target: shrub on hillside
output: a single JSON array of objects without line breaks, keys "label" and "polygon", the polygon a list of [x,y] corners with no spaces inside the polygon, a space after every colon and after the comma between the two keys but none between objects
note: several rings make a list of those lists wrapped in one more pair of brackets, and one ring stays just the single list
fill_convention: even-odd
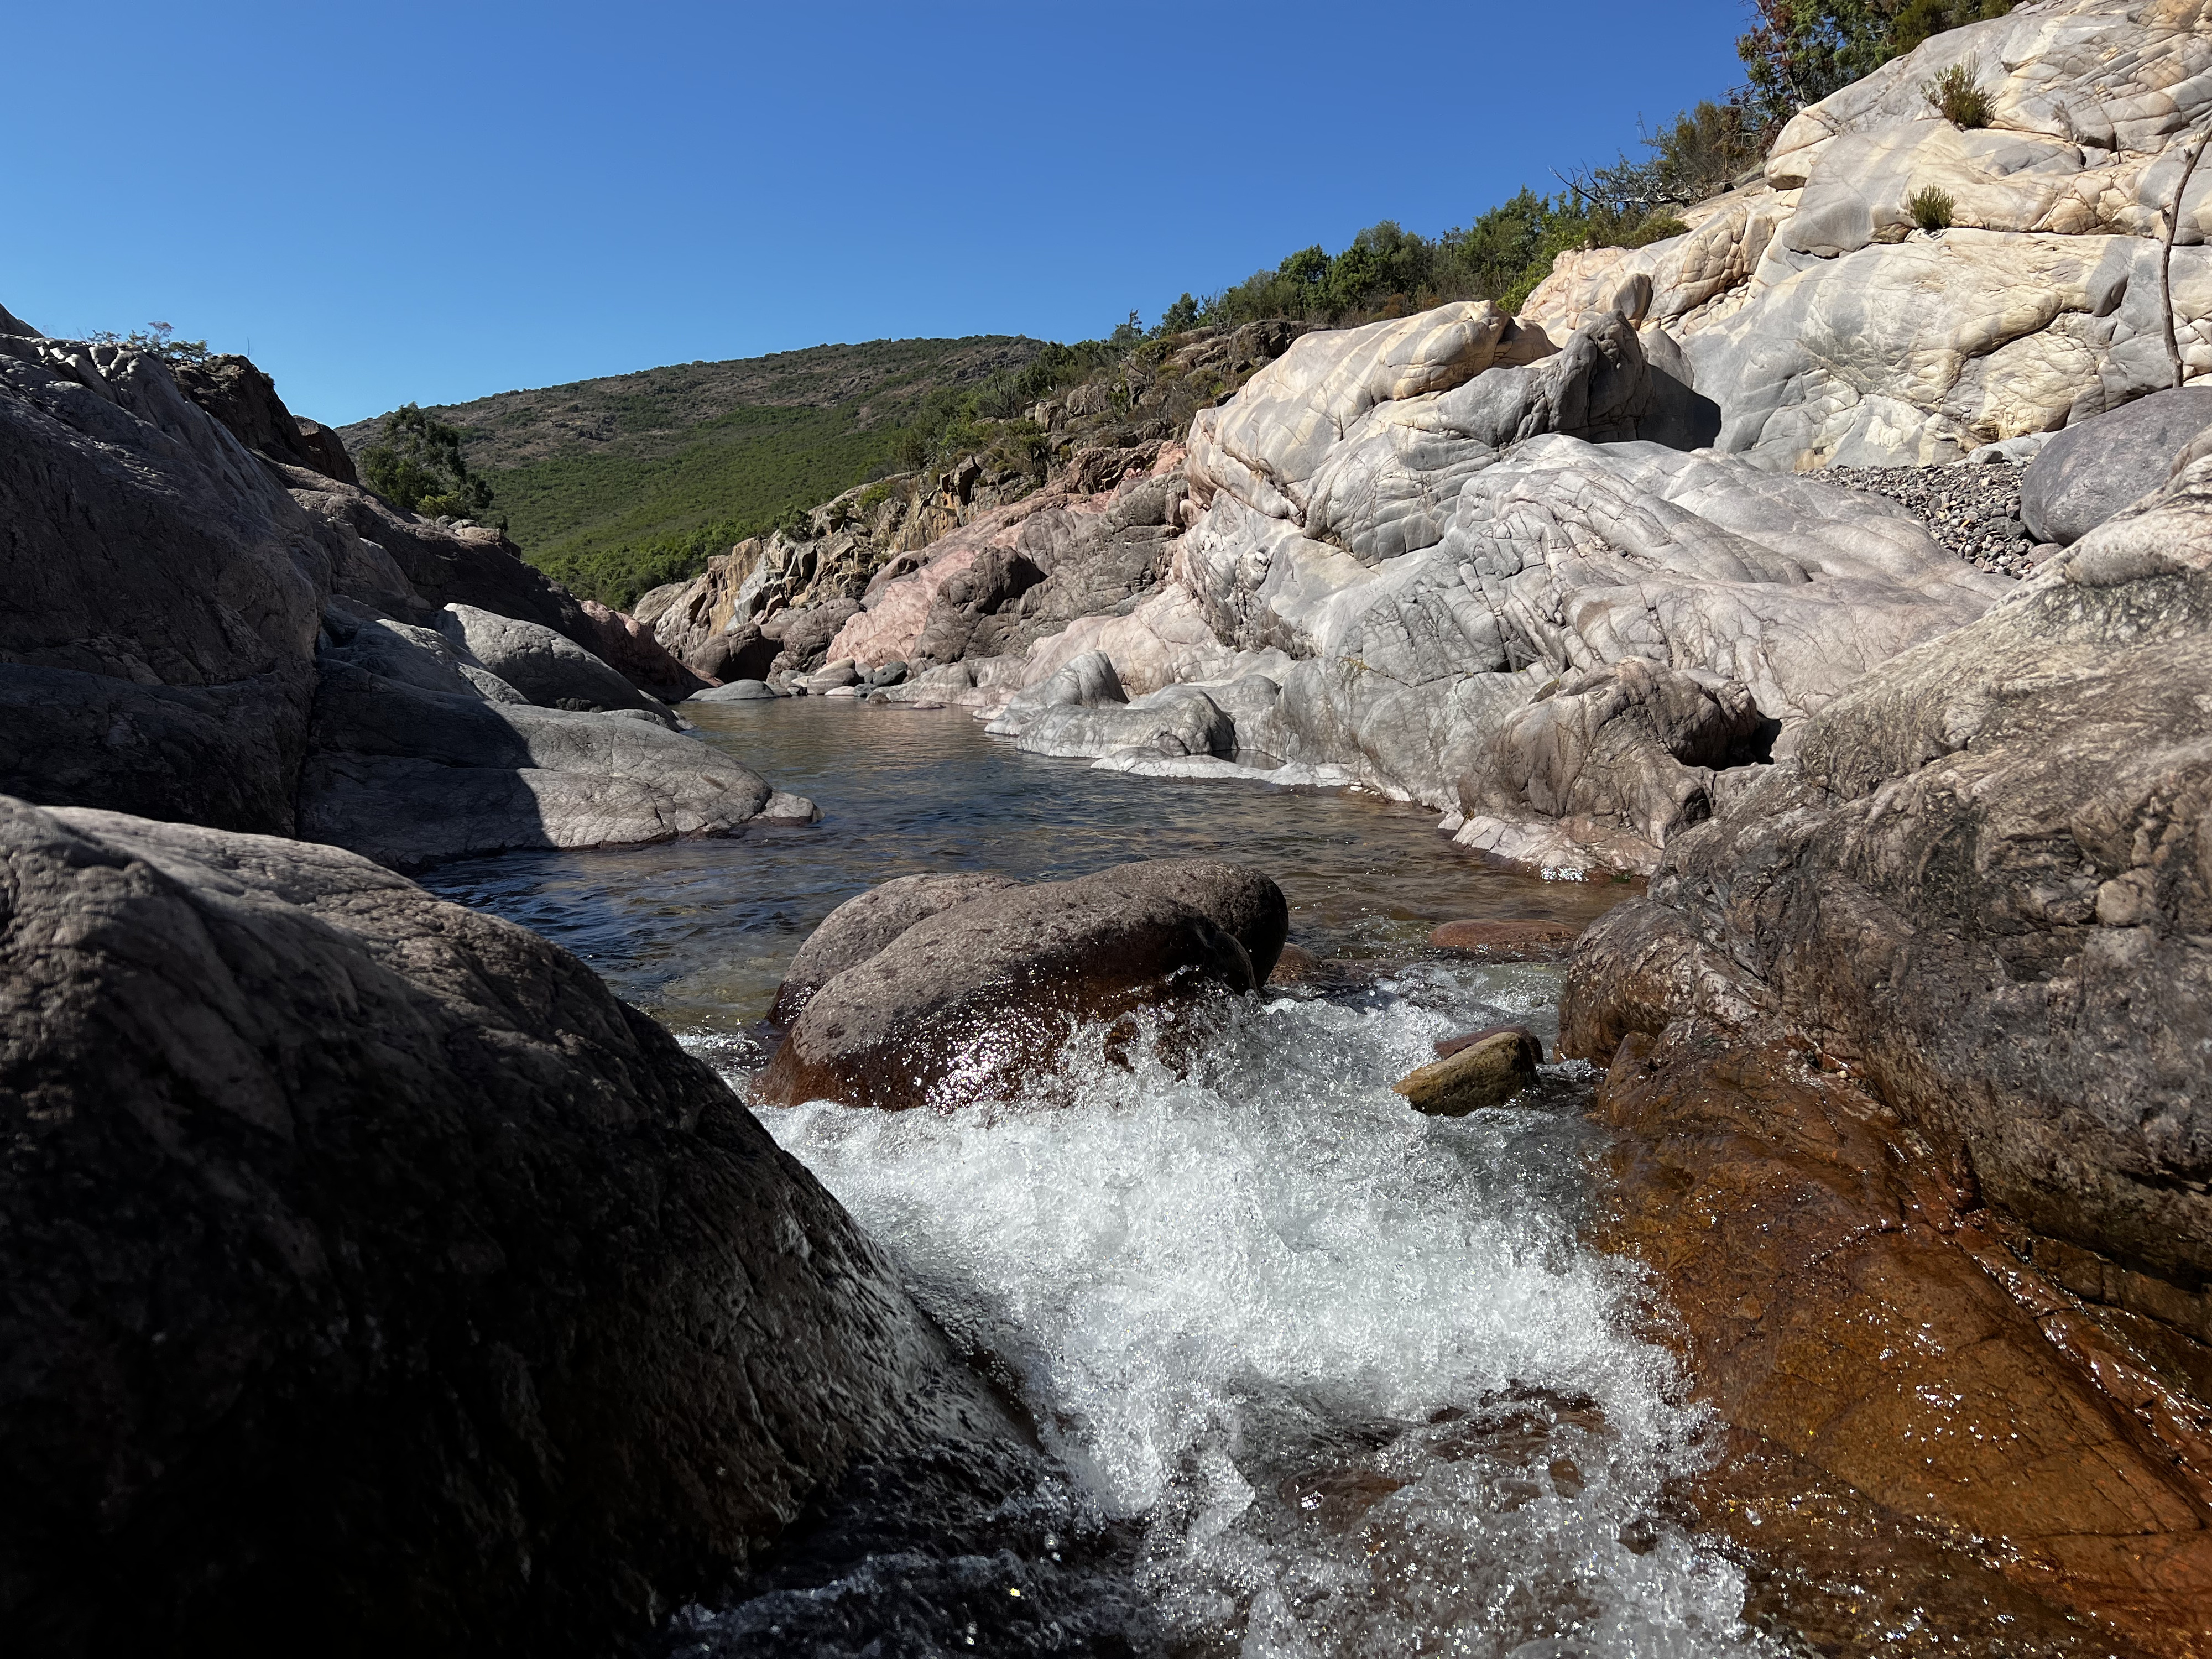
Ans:
[{"label": "shrub on hillside", "polygon": [[1955,204],[1953,197],[1937,187],[1929,185],[1915,192],[1906,202],[1906,210],[1918,228],[1931,233],[1951,228]]},{"label": "shrub on hillside", "polygon": [[385,418],[378,442],[363,450],[359,459],[361,474],[369,488],[402,510],[432,516],[467,517],[481,513],[493,500],[489,486],[471,475],[462,453],[462,435],[458,428],[434,419],[411,402]]},{"label": "shrub on hillside", "polygon": [[1954,64],[1924,85],[1922,91],[1929,106],[1960,129],[1982,129],[1989,125],[1992,112],[1991,101],[1972,68],[1965,64]]}]

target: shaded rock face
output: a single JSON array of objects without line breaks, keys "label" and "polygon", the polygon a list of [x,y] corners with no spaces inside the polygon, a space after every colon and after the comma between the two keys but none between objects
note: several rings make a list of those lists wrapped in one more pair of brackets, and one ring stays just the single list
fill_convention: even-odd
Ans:
[{"label": "shaded rock face", "polygon": [[[1255,992],[1272,971],[1287,933],[1287,907],[1273,882],[1233,866],[1194,860],[1125,866],[1076,881],[1009,887],[959,898],[956,888],[920,884],[881,899],[869,894],[832,914],[817,969],[838,968],[802,999],[804,982],[779,994],[778,1006],[800,1006],[798,1019],[753,1088],[757,1102],[780,1106],[819,1098],[893,1110],[1014,1097],[1042,1083],[1070,1039],[1084,1026],[1107,1027],[1109,1054],[1135,1033],[1131,1017],[1150,1011],[1187,1011],[1223,994]],[[927,908],[917,921],[892,933],[907,915]]]},{"label": "shaded rock face", "polygon": [[714,1075],[564,952],[523,929],[450,904],[336,848],[0,801],[6,978],[20,991],[0,1012],[0,1099],[12,1152],[0,1181],[6,1234],[0,1388],[0,1619],[26,1652],[254,1651],[295,1644],[304,1628],[337,1652],[605,1653],[644,1635],[673,1607],[743,1572],[859,1463],[962,1443],[1014,1444],[1004,1416],[954,1362],[864,1237],[804,1170],[778,1149]]},{"label": "shaded rock face", "polygon": [[2212,423],[2212,386],[2169,389],[2067,428],[2044,445],[2021,477],[2021,517],[2039,543],[2070,544],[2126,507],[2166,486],[2179,453]]},{"label": "shaded rock face", "polygon": [[9,601],[0,616],[0,788],[42,801],[84,803],[245,830],[289,832],[293,824],[292,784],[306,746],[316,623],[332,580],[331,559],[312,522],[226,428],[181,394],[164,364],[129,350],[0,333],[0,517],[8,526],[0,571]]},{"label": "shaded rock face", "polygon": [[[309,835],[402,865],[512,846],[573,846],[730,831],[760,811],[768,787],[726,756],[638,722],[674,726],[670,712],[575,640],[611,632],[650,654],[610,612],[595,618],[521,560],[498,533],[420,521],[350,485],[246,448],[231,429],[181,392],[167,365],[136,351],[0,332],[0,501],[11,532],[0,560],[11,604],[0,621],[0,787],[42,803],[100,806],[225,828]],[[283,407],[250,363],[228,359],[201,377],[200,394],[260,442],[275,447]],[[619,711],[624,718],[590,724],[530,703]],[[459,599],[433,605],[423,588],[514,606],[498,613]]]},{"label": "shaded rock face", "polygon": [[2106,521],[1977,622],[1886,663],[1808,721],[1796,751],[1670,846],[1649,896],[1601,919],[1577,945],[1562,1010],[1562,1052],[1611,1064],[1605,1104],[1626,1136],[1619,1243],[1652,1263],[1752,1485],[1867,1498],[1901,1528],[1954,1528],[1993,1545],[1961,1584],[1996,1571],[2049,1607],[2107,1620],[2150,1653],[2212,1651],[2212,1116],[2203,1050],[2212,1036],[2212,459],[2187,464],[2162,494]]},{"label": "shaded rock face", "polygon": [[217,356],[204,364],[185,362],[173,365],[173,372],[181,392],[222,423],[245,447],[274,463],[306,468],[349,486],[361,483],[352,460],[331,428],[294,416],[279,398],[271,379],[245,356]]},{"label": "shaded rock face", "polygon": [[416,869],[443,860],[516,848],[624,845],[730,833],[763,812],[774,791],[764,780],[717,749],[666,728],[659,717],[642,711],[604,714],[543,708],[410,684],[332,658],[326,661],[314,702],[312,750],[300,773],[299,833],[362,853],[395,868]]}]

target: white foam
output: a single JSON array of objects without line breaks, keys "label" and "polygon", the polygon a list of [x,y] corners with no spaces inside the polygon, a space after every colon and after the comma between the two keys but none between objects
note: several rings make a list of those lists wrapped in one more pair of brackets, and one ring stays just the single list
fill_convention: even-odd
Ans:
[{"label": "white foam", "polygon": [[765,1123],[899,1259],[918,1294],[961,1342],[993,1356],[1017,1378],[1044,1437],[1102,1512],[1142,1526],[1146,1583],[1180,1633],[1241,1638],[1247,1656],[1389,1652],[1661,1654],[1740,1650],[1741,1577],[1651,1516],[1661,1482],[1694,1465],[1697,1424],[1666,1352],[1631,1334],[1632,1273],[1577,1242],[1580,1131],[1571,1114],[1516,1109],[1455,1121],[1421,1117],[1387,1089],[1447,1030],[1540,1010],[1553,983],[1540,971],[1425,965],[1363,1009],[1285,1000],[1248,1012],[1189,1079],[1153,1065],[1082,1067],[1073,1107],[883,1114],[824,1104],[763,1114]]}]

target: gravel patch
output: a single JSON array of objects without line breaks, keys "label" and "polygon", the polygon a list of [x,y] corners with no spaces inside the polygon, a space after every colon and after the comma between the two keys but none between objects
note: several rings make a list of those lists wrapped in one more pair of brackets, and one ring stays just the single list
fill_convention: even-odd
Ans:
[{"label": "gravel patch", "polygon": [[1976,568],[2020,579],[2036,569],[2036,544],[2018,516],[2021,482],[2024,468],[2014,465],[1977,465],[1935,467],[1826,468],[1816,476],[1821,480],[1889,498],[1908,508],[1942,546]]}]

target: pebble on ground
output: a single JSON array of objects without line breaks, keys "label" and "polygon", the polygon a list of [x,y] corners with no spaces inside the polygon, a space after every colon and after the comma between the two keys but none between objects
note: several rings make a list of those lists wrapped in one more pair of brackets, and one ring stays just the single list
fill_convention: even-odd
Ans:
[{"label": "pebble on ground", "polygon": [[2037,545],[2018,516],[2023,467],[2008,464],[1962,464],[1934,467],[1829,468],[1816,475],[1821,480],[1885,497],[1906,507],[1945,550],[1981,570],[2021,579],[2035,570]]}]

